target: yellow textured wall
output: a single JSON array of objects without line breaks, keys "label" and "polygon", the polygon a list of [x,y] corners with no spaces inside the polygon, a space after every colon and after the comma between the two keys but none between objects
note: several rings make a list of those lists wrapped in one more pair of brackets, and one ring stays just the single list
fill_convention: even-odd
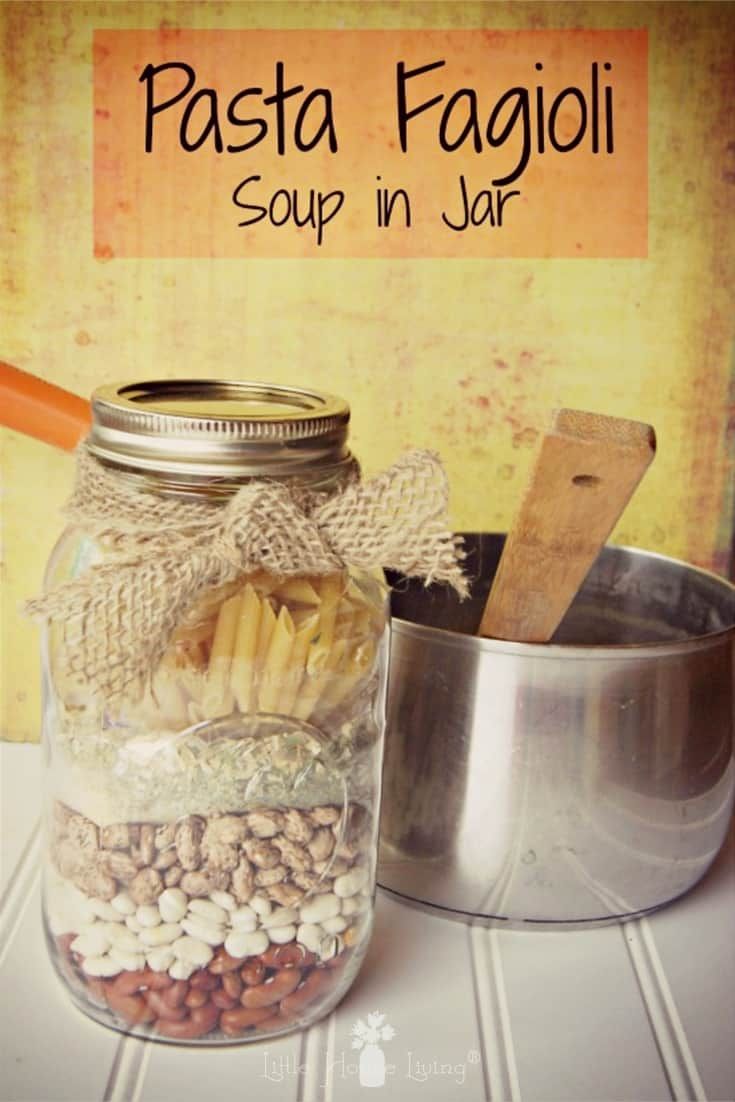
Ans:
[{"label": "yellow textured wall", "polygon": [[[732,394],[735,165],[732,71],[735,19],[734,5],[698,3],[166,4],[90,3],[0,4],[0,199],[0,357],[84,394],[105,379],[221,374],[310,384],[343,393],[353,404],[354,446],[369,471],[389,462],[408,446],[436,447],[446,460],[453,488],[452,517],[457,528],[507,527],[526,474],[536,437],[553,406],[569,405],[651,421],[657,426],[660,454],[614,537],[727,571],[733,516]],[[164,22],[186,26],[649,27],[650,216],[647,260],[427,260],[399,261],[93,260],[91,185],[91,34],[94,27],[155,27]],[[2,603],[3,730],[11,739],[34,739],[39,722],[36,632],[17,611],[22,598],[38,591],[45,559],[60,528],[59,510],[72,479],[72,459],[6,431],[2,433],[4,550]],[[599,195],[599,218],[616,218]]]}]

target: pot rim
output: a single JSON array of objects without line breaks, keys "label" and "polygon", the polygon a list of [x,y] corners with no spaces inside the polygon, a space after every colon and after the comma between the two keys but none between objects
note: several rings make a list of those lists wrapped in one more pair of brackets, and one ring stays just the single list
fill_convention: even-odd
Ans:
[{"label": "pot rim", "polygon": [[[590,661],[614,658],[625,660],[653,659],[688,654],[720,646],[735,637],[735,619],[730,626],[717,631],[666,642],[650,642],[615,644],[524,643],[476,636],[416,623],[394,616],[391,620],[393,632],[399,635],[422,639],[435,646],[446,646],[492,654],[505,654],[521,657],[558,660],[573,658]],[[687,572],[707,579],[735,596],[735,584],[718,574],[661,553],[625,545],[609,544],[605,546],[639,557],[655,560],[683,568]]]}]

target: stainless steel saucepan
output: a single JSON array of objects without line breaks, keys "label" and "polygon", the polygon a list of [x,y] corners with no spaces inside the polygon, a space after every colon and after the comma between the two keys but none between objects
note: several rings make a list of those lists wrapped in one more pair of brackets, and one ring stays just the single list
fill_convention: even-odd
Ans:
[{"label": "stainless steel saucepan", "polygon": [[393,636],[381,838],[380,884],[398,895],[450,915],[505,920],[511,923],[595,923],[630,917],[656,908],[687,891],[704,875],[724,840],[732,810],[735,776],[732,752],[735,721],[735,587],[720,578],[658,554],[610,546],[603,550],[549,644],[519,643],[475,636],[505,539],[503,535],[467,535],[468,571],[473,578],[472,599],[461,603],[448,589],[393,578]]}]

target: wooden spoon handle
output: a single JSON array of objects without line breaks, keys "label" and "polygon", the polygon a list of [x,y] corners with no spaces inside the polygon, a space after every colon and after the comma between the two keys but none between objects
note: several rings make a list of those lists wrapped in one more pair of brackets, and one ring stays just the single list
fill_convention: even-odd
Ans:
[{"label": "wooden spoon handle", "polygon": [[654,429],[648,424],[563,408],[555,414],[551,430],[545,434],[520,509],[509,534],[478,630],[479,635],[525,642],[546,642],[552,637],[597,556],[654,457],[656,445]]},{"label": "wooden spoon handle", "polygon": [[91,422],[91,407],[89,402],[79,396],[1,361],[0,362],[0,424],[60,448],[72,451],[89,430]]}]

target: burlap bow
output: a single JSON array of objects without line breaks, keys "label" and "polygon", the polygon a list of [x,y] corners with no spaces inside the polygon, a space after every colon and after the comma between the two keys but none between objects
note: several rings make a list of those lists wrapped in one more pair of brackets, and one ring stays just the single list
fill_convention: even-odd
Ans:
[{"label": "burlap bow", "polygon": [[76,488],[66,510],[72,523],[105,545],[106,559],[26,606],[31,615],[60,625],[62,636],[60,660],[63,673],[86,686],[87,691],[112,700],[135,683],[146,683],[159,664],[173,633],[201,591],[232,581],[238,576],[261,568],[280,576],[330,573],[347,565],[363,569],[390,568],[427,582],[448,582],[463,596],[468,586],[461,570],[462,548],[447,526],[448,485],[440,459],[427,451],[412,451],[383,473],[364,483],[357,482],[329,497],[294,492],[286,483],[250,481],[223,503],[158,496],[138,488],[98,462],[83,447],[79,450]]}]

